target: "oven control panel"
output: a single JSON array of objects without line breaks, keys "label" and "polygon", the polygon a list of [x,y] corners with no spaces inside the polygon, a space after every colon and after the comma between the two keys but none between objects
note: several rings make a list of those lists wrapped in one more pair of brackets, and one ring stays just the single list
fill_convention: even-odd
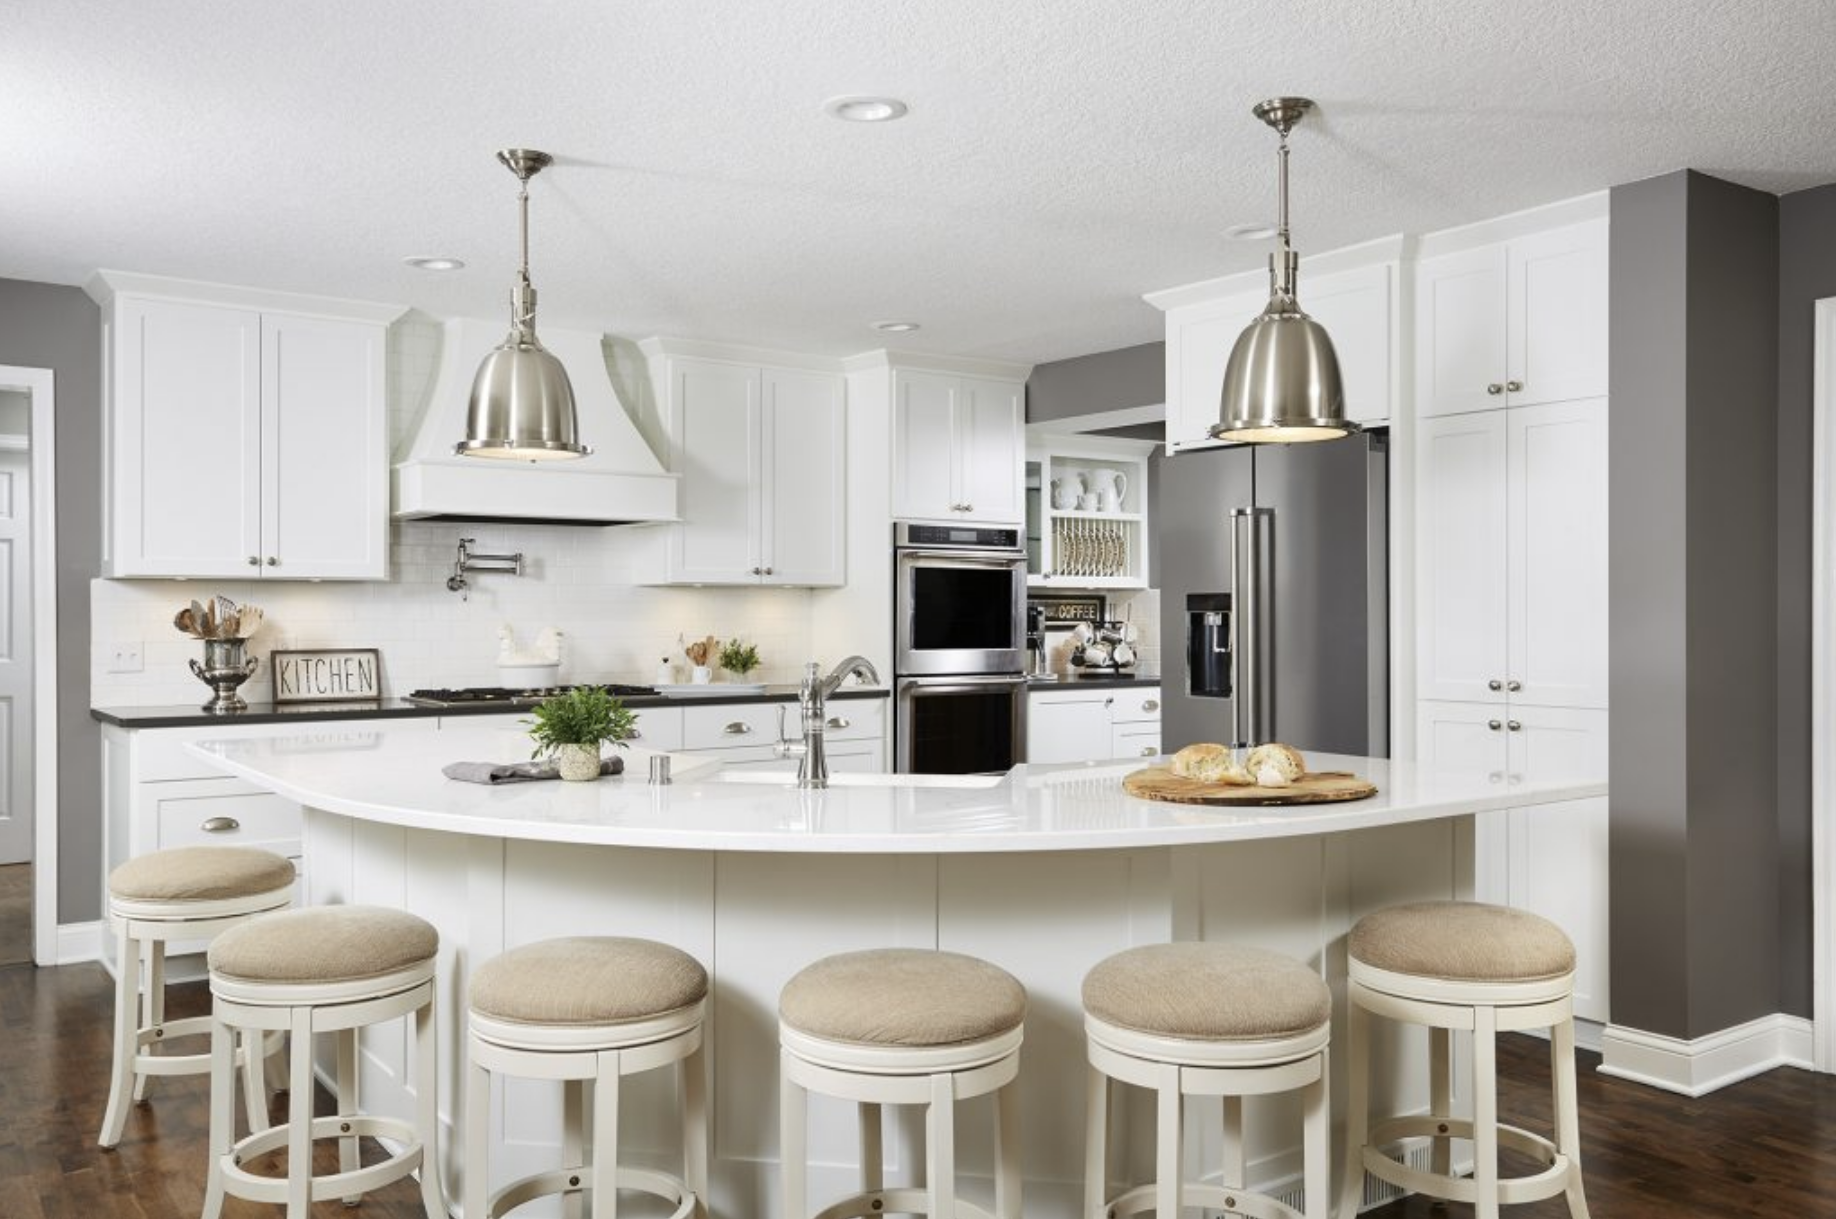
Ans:
[{"label": "oven control panel", "polygon": [[1009,528],[901,523],[895,526],[895,545],[974,549],[981,550],[1018,550],[1021,546],[1020,530]]}]

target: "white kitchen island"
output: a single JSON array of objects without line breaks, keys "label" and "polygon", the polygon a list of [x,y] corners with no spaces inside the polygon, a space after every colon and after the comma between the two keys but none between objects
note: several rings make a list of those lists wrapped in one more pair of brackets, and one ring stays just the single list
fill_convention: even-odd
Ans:
[{"label": "white kitchen island", "polygon": [[[423,734],[340,730],[191,746],[223,768],[306,807],[304,862],[309,901],[390,904],[426,917],[440,929],[443,1147],[449,1197],[457,1198],[457,1085],[466,976],[475,965],[509,947],[564,934],[613,934],[652,937],[695,954],[712,974],[713,1214],[758,1219],[777,1216],[776,997],[784,981],[826,953],[882,946],[934,947],[976,954],[1013,972],[1030,994],[1021,1079],[1026,1215],[1072,1219],[1079,1207],[1083,1111],[1080,981],[1092,963],[1131,944],[1210,938],[1257,944],[1306,960],[1341,990],[1345,931],[1364,912],[1396,902],[1472,894],[1472,813],[1603,796],[1604,775],[1522,775],[1508,785],[1483,772],[1429,771],[1412,764],[1326,755],[1309,758],[1313,769],[1349,769],[1372,779],[1380,794],[1362,802],[1231,811],[1140,801],[1123,794],[1120,779],[1139,763],[1017,768],[1001,780],[948,780],[914,776],[838,776],[829,791],[797,792],[779,776],[682,769],[671,787],[648,786],[641,752],[621,779],[486,786],[445,780],[440,768],[451,761],[515,761],[527,755],[526,737],[473,728]],[[494,1180],[558,1163],[561,1115],[555,1086],[513,1080],[495,1114]],[[842,1190],[857,1163],[853,1106],[811,1099],[812,1200]],[[1251,1183],[1298,1181],[1298,1116],[1279,1098],[1249,1112]],[[365,1030],[362,1085],[366,1110],[407,1114],[411,1106],[403,1030]],[[671,1085],[646,1078],[630,1089],[627,1142],[637,1160],[673,1152]],[[990,1117],[983,1102],[962,1110],[959,1170],[987,1178]],[[902,1114],[886,1138],[892,1180],[914,1165],[918,1124]],[[1214,1164],[1216,1134],[1195,1132],[1190,1150]],[[1135,1121],[1130,1156],[1148,1156],[1150,1127]],[[1341,1124],[1342,1088],[1334,1087],[1335,1126]]]}]

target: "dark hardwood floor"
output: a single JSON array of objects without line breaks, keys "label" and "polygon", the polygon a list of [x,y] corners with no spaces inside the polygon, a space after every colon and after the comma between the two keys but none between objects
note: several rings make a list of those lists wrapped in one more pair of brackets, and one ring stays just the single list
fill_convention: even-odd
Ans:
[{"label": "dark hardwood floor", "polygon": [[32,865],[28,863],[0,865],[0,966],[32,961],[31,926]]},{"label": "dark hardwood floor", "polygon": [[[121,1147],[105,1153],[94,1142],[106,1097],[111,984],[98,965],[41,970],[25,965],[0,969],[0,1219],[196,1219],[202,1202],[207,1083],[202,1077],[155,1081],[152,1104],[132,1110]],[[1836,1217],[1836,1079],[1784,1068],[1694,1101],[1598,1075],[1596,1056],[1584,1054],[1579,1084],[1588,1195],[1593,1219],[1668,1219],[1675,1216]],[[1546,1129],[1549,1105],[1546,1042],[1511,1036],[1501,1046],[1501,1111],[1533,1129]],[[418,1192],[409,1181],[367,1196],[358,1214],[374,1219],[405,1219],[420,1215]],[[1409,1199],[1369,1213],[1382,1219],[1463,1218],[1472,1208],[1454,1204],[1438,1212],[1425,1200]],[[208,996],[200,984],[173,988],[172,1016],[202,1012]],[[1505,1210],[1510,1219],[1553,1219],[1567,1214],[1560,1199]],[[230,1200],[225,1219],[274,1219],[280,1208]],[[353,1214],[335,1200],[314,1207],[313,1216],[332,1219]],[[321,1146],[327,1169],[335,1168],[335,1146]]]}]

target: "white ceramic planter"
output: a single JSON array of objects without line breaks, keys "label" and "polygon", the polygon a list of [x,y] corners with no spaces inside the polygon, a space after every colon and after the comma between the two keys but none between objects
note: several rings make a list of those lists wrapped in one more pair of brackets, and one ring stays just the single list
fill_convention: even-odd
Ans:
[{"label": "white ceramic planter", "polygon": [[582,781],[597,779],[601,772],[601,758],[599,745],[567,744],[558,747],[555,755],[558,773],[563,780]]}]

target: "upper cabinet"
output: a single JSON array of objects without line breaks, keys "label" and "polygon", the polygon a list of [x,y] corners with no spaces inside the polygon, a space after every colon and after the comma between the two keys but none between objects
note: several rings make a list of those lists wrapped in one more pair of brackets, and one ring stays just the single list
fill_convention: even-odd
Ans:
[{"label": "upper cabinet", "polygon": [[116,577],[382,579],[387,577],[389,503],[385,355],[386,326],[399,308],[273,294],[104,272],[88,288],[105,307],[105,572]]},{"label": "upper cabinet", "polygon": [[1023,521],[1024,383],[900,367],[893,370],[893,480],[891,504],[894,519],[1019,525]]},{"label": "upper cabinet", "polygon": [[1596,398],[1607,394],[1607,221],[1598,220],[1422,260],[1416,271],[1416,372],[1420,413],[1427,416]]},{"label": "upper cabinet", "polygon": [[[1219,419],[1224,370],[1238,337],[1268,303],[1267,283],[1259,276],[1236,276],[1225,280],[1152,294],[1148,299],[1166,311],[1166,443],[1171,450],[1219,445],[1207,432]],[[1303,257],[1298,288],[1302,308],[1327,330],[1339,359],[1347,418],[1369,426],[1388,422],[1400,393],[1399,285],[1401,265],[1395,258],[1309,276],[1309,261]]]},{"label": "upper cabinet", "polygon": [[844,463],[845,459],[844,381],[840,373],[669,354],[647,341],[646,352],[661,366],[659,395],[668,435],[671,469],[680,475],[682,524],[668,526],[664,583],[823,586],[845,581]]},{"label": "upper cabinet", "polygon": [[1025,466],[1026,543],[1029,585],[1038,587],[1116,589],[1147,588],[1149,473],[1148,456],[1152,442],[1069,435],[1039,434],[1031,440]]}]

